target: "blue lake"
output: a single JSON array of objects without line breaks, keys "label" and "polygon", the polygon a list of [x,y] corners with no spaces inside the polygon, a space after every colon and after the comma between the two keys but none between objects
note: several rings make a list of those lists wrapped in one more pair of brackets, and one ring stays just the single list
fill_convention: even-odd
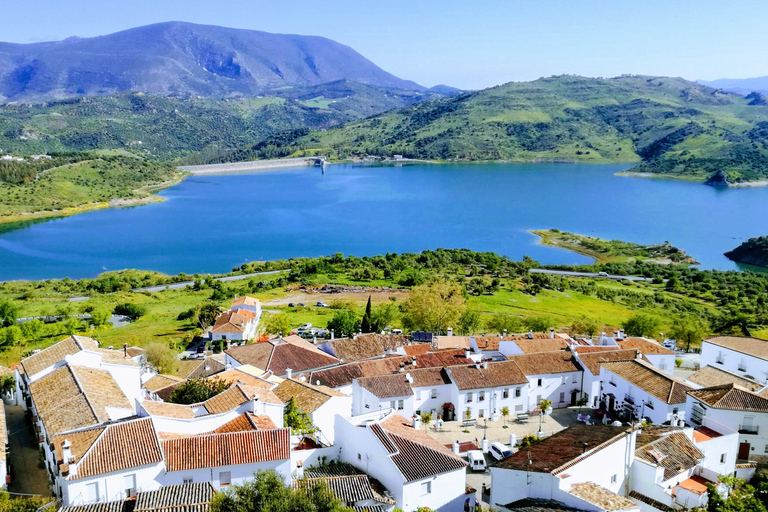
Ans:
[{"label": "blue lake", "polygon": [[131,208],[99,210],[24,226],[0,233],[0,280],[92,277],[106,270],[137,268],[172,273],[225,272],[247,261],[341,253],[361,256],[439,248],[467,248],[479,251],[494,251],[519,260],[526,254],[546,264],[584,264],[592,260],[567,251],[541,246],[528,229],[551,228],[641,243],[671,242],[702,262],[702,268],[734,269],[739,268],[721,254],[750,237],[768,234],[768,188],[719,190],[693,182],[613,176],[629,166],[570,164],[470,164],[381,167],[348,164],[328,166],[325,174],[310,167],[245,174],[193,176],[162,193],[166,202]]}]

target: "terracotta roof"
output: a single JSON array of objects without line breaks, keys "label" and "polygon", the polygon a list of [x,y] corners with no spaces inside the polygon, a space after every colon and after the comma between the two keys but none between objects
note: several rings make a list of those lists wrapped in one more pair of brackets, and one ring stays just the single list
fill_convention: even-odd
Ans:
[{"label": "terracotta roof", "polygon": [[202,404],[209,414],[216,414],[230,411],[236,408],[242,404],[250,400],[250,398],[243,390],[240,385],[235,385],[202,403]]},{"label": "terracotta roof", "polygon": [[394,356],[342,364],[325,369],[311,372],[308,381],[314,384],[318,383],[333,388],[351,385],[354,379],[389,374],[398,371],[401,365],[407,368],[411,368],[414,358],[410,356]]},{"label": "terracotta roof", "polygon": [[222,363],[212,358],[206,358],[204,359],[197,359],[181,360],[179,363],[179,369],[176,373],[177,376],[183,379],[190,379],[208,377],[224,371],[226,366]]},{"label": "terracotta roof", "polygon": [[21,364],[26,374],[32,376],[47,368],[64,360],[67,355],[71,355],[79,352],[85,349],[92,350],[98,348],[98,343],[94,340],[90,338],[79,336],[70,336],[37,353],[22,360]]},{"label": "terracotta roof", "polygon": [[210,468],[231,465],[252,464],[261,462],[290,459],[290,428],[279,429],[224,433],[163,440],[162,445],[165,456],[167,471],[179,471],[203,468]]},{"label": "terracotta roof", "polygon": [[78,463],[76,475],[68,477],[72,479],[78,479],[162,462],[163,454],[150,417],[142,419],[108,425],[89,450]]},{"label": "terracotta roof", "polygon": [[580,354],[590,353],[594,352],[598,352],[615,351],[620,349],[616,346],[591,346],[587,345],[585,346],[579,345],[574,347],[574,351]]},{"label": "terracotta roof", "polygon": [[175,376],[162,374],[158,374],[153,376],[143,384],[143,387],[148,390],[154,392],[158,390],[166,387],[183,381],[185,379]]},{"label": "terracotta roof", "polygon": [[132,358],[137,356],[142,355],[146,352],[145,349],[144,349],[140,347],[134,346],[132,347],[128,347],[126,350],[128,356]]},{"label": "terracotta roof", "polygon": [[686,402],[686,392],[692,389],[681,381],[663,372],[647,362],[639,360],[625,361],[603,363],[602,367],[667,404],[677,404]]},{"label": "terracotta roof", "polygon": [[413,481],[456,470],[463,470],[468,465],[463,460],[442,450],[435,449],[392,432],[385,434],[396,447],[397,452],[390,452],[389,457],[407,482]]},{"label": "terracotta roof", "polygon": [[411,385],[407,378],[405,373],[394,374],[356,379],[359,386],[367,390],[379,399],[389,398],[411,396],[413,393]]},{"label": "terracotta roof", "polygon": [[106,410],[106,406],[134,410],[108,371],[64,365],[30,384],[30,391],[35,407],[48,435],[53,436],[59,433],[89,426],[110,420],[110,416]]},{"label": "terracotta roof", "polygon": [[477,365],[459,366],[453,366],[447,369],[452,380],[460,390],[479,389],[524,384],[528,383],[527,379],[516,363],[512,361],[505,362],[491,362],[487,363],[487,369]]},{"label": "terracotta roof", "polygon": [[455,348],[464,349],[470,349],[470,336],[434,336],[432,343],[433,347],[439,349],[451,349]]},{"label": "terracotta roof", "polygon": [[700,476],[695,475],[679,483],[678,486],[691,492],[700,495],[702,495],[706,493],[708,489],[708,485],[716,485],[716,482],[712,482]]},{"label": "terracotta roof", "polygon": [[259,305],[260,301],[254,297],[245,296],[234,299],[232,302],[230,307],[235,308],[238,306],[252,306],[254,307]]},{"label": "terracotta roof", "polygon": [[524,354],[529,354],[549,352],[556,352],[566,350],[568,346],[566,340],[560,338],[532,339],[522,338],[513,341],[522,350]]},{"label": "terracotta roof", "polygon": [[406,346],[410,341],[410,337],[404,335],[384,334],[371,333],[360,335],[354,338],[343,338],[332,340],[328,342],[334,355],[343,362],[349,362],[381,356],[387,351]]},{"label": "terracotta roof", "polygon": [[397,434],[405,438],[409,439],[439,451],[455,456],[451,448],[447,448],[422,429],[414,429],[412,421],[399,414],[392,413],[379,423],[382,428],[387,432]]},{"label": "terracotta roof", "polygon": [[237,310],[235,311],[227,311],[220,314],[217,318],[211,330],[211,333],[228,334],[241,334],[245,332],[249,324],[255,320],[255,313],[245,310]]},{"label": "terracotta roof", "polygon": [[583,482],[572,485],[569,493],[582,499],[606,511],[611,511],[630,510],[638,508],[636,504],[630,500],[598,485],[592,482]]},{"label": "terracotta roof", "polygon": [[72,462],[77,463],[96,441],[106,429],[106,425],[87,429],[58,435],[51,438],[52,443],[56,454],[56,460],[60,463],[65,463],[69,465],[70,461],[63,461],[63,451],[62,447],[65,440],[69,440]]},{"label": "terracotta roof", "polygon": [[253,343],[230,348],[225,352],[241,364],[249,364],[265,370],[270,370],[276,375],[281,376],[285,375],[287,369],[291,368],[295,373],[340,363],[338,359],[327,354],[308,342],[297,336],[289,336],[282,339],[276,339],[265,342]]},{"label": "terracotta roof", "polygon": [[734,384],[754,392],[760,390],[763,386],[756,382],[715,367],[709,366],[705,366],[689,376],[686,380],[704,387],[710,387],[719,386],[727,384]]},{"label": "terracotta roof", "polygon": [[654,508],[663,512],[674,512],[679,509],[673,508],[665,504],[651,498],[638,492],[633,490],[629,493],[629,497],[642,503],[649,505]]},{"label": "terracotta roof", "polygon": [[295,405],[308,414],[313,413],[329,400],[333,397],[345,397],[345,395],[325,386],[318,386],[310,384],[293,379],[286,379],[276,387],[273,391],[285,404],[293,397]]},{"label": "terracotta roof", "polygon": [[762,412],[768,412],[768,399],[740,387],[732,383],[718,386],[687,391],[689,395],[697,399],[711,407],[721,409],[740,410]]},{"label": "terracotta roof", "polygon": [[68,506],[60,508],[57,512],[133,512],[133,501],[123,500],[116,501]]},{"label": "terracotta roof", "polygon": [[667,349],[656,342],[644,338],[630,337],[623,340],[616,339],[616,342],[621,349],[635,349],[644,354],[675,355],[674,351]]},{"label": "terracotta roof", "polygon": [[510,361],[514,361],[526,376],[537,375],[563,373],[581,371],[582,369],[571,352],[565,351],[560,352],[550,352],[516,355],[506,357]]},{"label": "terracotta roof", "polygon": [[452,383],[444,367],[430,367],[428,368],[418,368],[408,371],[410,374],[413,381],[412,383],[412,387],[431,387],[443,385]]},{"label": "terracotta roof", "polygon": [[241,371],[239,367],[223,371],[223,372],[208,377],[208,380],[216,380],[224,382],[230,385],[237,383],[239,383],[253,387],[262,387],[266,389],[272,388],[275,385],[265,380]]},{"label": "terracotta roof", "polygon": [[417,367],[422,368],[436,367],[457,365],[466,364],[472,364],[473,360],[469,358],[465,357],[465,353],[463,349],[444,349],[431,352],[426,354],[414,356],[415,363]]},{"label": "terracotta roof", "polygon": [[725,336],[718,336],[707,338],[702,342],[710,343],[714,345],[726,348],[762,359],[768,360],[768,341],[762,339],[751,337]]},{"label": "terracotta roof", "polygon": [[693,440],[697,443],[705,442],[723,436],[719,432],[704,426],[699,426],[694,429],[692,434]]},{"label": "terracotta roof", "polygon": [[403,350],[407,356],[408,355],[414,356],[415,355],[422,355],[427,353],[433,350],[429,343],[413,343],[413,344],[403,347]]},{"label": "terracotta roof", "polygon": [[668,480],[688,469],[694,468],[704,456],[688,437],[679,431],[664,435],[652,442],[636,448],[635,457],[657,467],[664,467],[664,479]]},{"label": "terracotta roof", "polygon": [[625,428],[594,425],[590,426],[577,424],[569,427],[523,450],[518,451],[496,464],[500,468],[513,470],[549,473],[556,474],[618,440],[629,433],[629,429]]},{"label": "terracotta roof", "polygon": [[159,490],[139,492],[137,496],[134,512],[148,512],[152,511],[175,512],[204,512],[208,510],[208,505],[215,494],[215,490],[209,482],[192,483],[162,486]]},{"label": "terracotta roof", "polygon": [[587,368],[593,376],[598,376],[600,372],[601,363],[609,362],[634,360],[637,354],[637,350],[616,350],[591,352],[583,354],[582,355],[580,347],[577,351],[578,356],[583,366]]},{"label": "terracotta roof", "polygon": [[193,410],[189,405],[178,404],[152,400],[143,400],[140,404],[151,416],[155,416],[182,419],[192,419],[196,416]]}]

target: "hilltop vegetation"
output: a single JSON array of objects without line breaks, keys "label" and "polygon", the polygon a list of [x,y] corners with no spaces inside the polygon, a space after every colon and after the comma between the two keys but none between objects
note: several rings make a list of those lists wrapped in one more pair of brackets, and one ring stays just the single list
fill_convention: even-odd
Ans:
[{"label": "hilltop vegetation", "polygon": [[408,157],[445,160],[581,161],[586,162],[639,162],[633,171],[685,177],[704,180],[721,170],[731,184],[768,177],[768,106],[754,97],[744,97],[680,79],[639,76],[599,79],[570,76],[557,76],[529,82],[510,83],[488,89],[415,105],[362,120],[322,133],[316,132],[292,142],[295,147],[314,148],[340,158],[356,155],[381,155],[402,154]]},{"label": "hilltop vegetation", "polygon": [[725,253],[725,256],[734,261],[741,263],[768,268],[768,236],[762,236],[749,239],[741,244],[736,248]]}]

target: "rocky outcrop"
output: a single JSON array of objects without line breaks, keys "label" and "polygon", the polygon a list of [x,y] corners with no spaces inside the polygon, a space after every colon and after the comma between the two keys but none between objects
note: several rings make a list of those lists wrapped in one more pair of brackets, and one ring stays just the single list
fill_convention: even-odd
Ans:
[{"label": "rocky outcrop", "polygon": [[717,187],[730,187],[731,183],[729,182],[727,174],[721,170],[711,176],[705,183],[707,185]]},{"label": "rocky outcrop", "polygon": [[768,268],[768,236],[763,236],[750,239],[731,251],[724,253],[727,258],[740,263]]}]

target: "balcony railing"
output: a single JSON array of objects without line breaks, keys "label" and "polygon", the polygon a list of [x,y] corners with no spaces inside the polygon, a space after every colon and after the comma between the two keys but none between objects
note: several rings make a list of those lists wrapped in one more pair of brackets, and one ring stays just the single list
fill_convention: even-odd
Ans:
[{"label": "balcony railing", "polygon": [[624,401],[634,405],[635,403],[634,397],[631,396],[627,394],[625,394]]},{"label": "balcony railing", "polygon": [[758,433],[758,426],[754,425],[739,425],[739,430],[737,431],[741,434],[746,434],[757,435]]},{"label": "balcony railing", "polygon": [[744,365],[738,365],[738,370],[742,372],[746,372],[746,366]]},{"label": "balcony railing", "polygon": [[715,362],[720,365],[724,364],[724,360],[721,358],[717,358]]}]

